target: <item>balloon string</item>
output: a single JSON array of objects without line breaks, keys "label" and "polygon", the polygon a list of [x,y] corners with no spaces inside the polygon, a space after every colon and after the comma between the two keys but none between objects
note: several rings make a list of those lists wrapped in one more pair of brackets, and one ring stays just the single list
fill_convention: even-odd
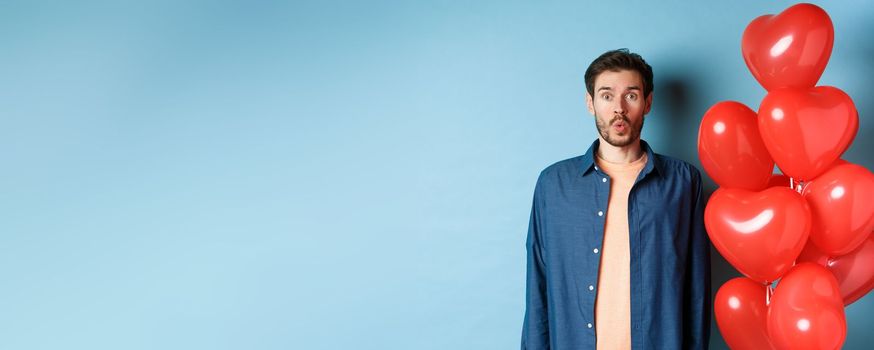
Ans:
[{"label": "balloon string", "polygon": [[791,188],[800,194],[802,194],[804,185],[804,182],[802,181],[795,180],[794,178],[790,177],[790,188]]}]

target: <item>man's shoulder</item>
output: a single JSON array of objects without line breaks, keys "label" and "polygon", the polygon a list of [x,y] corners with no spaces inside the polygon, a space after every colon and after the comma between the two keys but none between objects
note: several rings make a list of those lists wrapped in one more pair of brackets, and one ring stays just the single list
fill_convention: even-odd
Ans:
[{"label": "man's shoulder", "polygon": [[538,180],[540,182],[554,181],[568,176],[579,175],[583,171],[582,166],[585,154],[583,154],[555,162],[543,169],[540,173]]}]

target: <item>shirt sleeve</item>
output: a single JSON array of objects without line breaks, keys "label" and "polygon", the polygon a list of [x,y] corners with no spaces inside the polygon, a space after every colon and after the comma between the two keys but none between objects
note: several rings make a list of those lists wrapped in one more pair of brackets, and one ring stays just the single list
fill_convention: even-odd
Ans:
[{"label": "shirt sleeve", "polygon": [[545,265],[542,254],[543,250],[541,238],[540,212],[542,208],[539,204],[541,199],[539,194],[540,186],[539,179],[535,190],[526,242],[527,258],[526,305],[521,340],[521,350],[546,350],[550,349],[549,338],[549,329],[547,301],[547,283],[545,271]]},{"label": "shirt sleeve", "polygon": [[686,268],[684,308],[685,312],[684,319],[684,349],[707,349],[709,345],[711,305],[710,254],[710,244],[708,236],[705,230],[704,219],[704,210],[705,204],[700,172],[693,170],[692,187],[694,191],[689,244],[689,251]]}]

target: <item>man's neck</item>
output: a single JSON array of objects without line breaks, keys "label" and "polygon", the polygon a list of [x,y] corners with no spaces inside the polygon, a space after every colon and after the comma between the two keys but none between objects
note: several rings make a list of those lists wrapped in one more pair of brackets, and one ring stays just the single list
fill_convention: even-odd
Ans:
[{"label": "man's neck", "polygon": [[626,146],[620,147],[614,146],[605,141],[604,139],[599,137],[599,142],[600,142],[596,156],[610,163],[625,164],[631,163],[641,158],[643,151],[640,143],[640,139],[638,139]]}]

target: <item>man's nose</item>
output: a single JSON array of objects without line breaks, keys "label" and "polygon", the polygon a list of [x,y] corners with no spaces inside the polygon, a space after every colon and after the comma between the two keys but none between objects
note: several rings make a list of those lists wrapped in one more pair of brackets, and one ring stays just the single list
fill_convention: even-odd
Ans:
[{"label": "man's nose", "polygon": [[616,100],[613,107],[614,109],[614,113],[623,115],[625,114],[627,109],[625,103],[624,99],[621,99],[621,98]]}]

